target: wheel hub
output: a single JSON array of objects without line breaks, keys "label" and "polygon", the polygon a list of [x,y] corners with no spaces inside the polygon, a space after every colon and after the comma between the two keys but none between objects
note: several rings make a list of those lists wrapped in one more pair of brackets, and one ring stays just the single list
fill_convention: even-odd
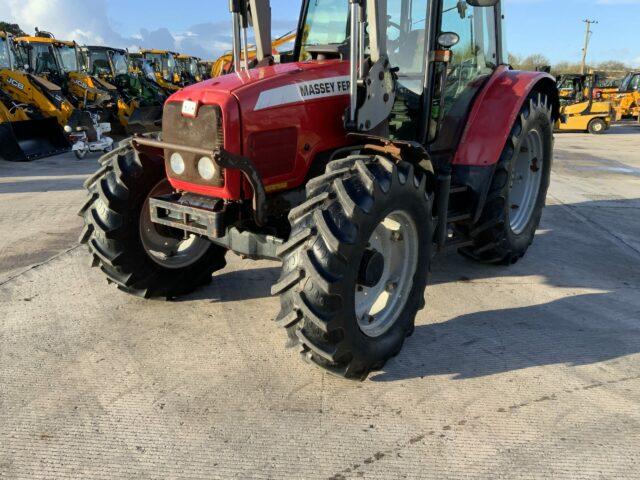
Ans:
[{"label": "wheel hub", "polygon": [[379,337],[385,334],[401,316],[413,286],[413,280],[417,270],[419,243],[417,225],[406,211],[395,211],[382,220],[371,235],[360,266],[355,295],[355,312],[359,327],[364,334],[370,337]]},{"label": "wheel hub", "polygon": [[371,288],[377,285],[380,281],[384,272],[384,257],[380,252],[371,249],[367,249],[364,254],[361,263],[358,278],[358,285],[365,287]]},{"label": "wheel hub", "polygon": [[181,269],[191,266],[203,257],[208,251],[210,244],[207,240],[192,234],[188,234],[172,228],[154,224],[151,219],[149,200],[153,197],[168,193],[172,190],[166,181],[162,181],[151,192],[143,205],[139,224],[140,237],[145,251],[154,262],[165,268],[172,269]]},{"label": "wheel hub", "polygon": [[522,234],[526,229],[532,217],[538,200],[543,174],[543,142],[541,134],[535,129],[528,132],[518,153],[512,170],[510,174],[509,195],[509,216],[511,229],[515,235]]}]

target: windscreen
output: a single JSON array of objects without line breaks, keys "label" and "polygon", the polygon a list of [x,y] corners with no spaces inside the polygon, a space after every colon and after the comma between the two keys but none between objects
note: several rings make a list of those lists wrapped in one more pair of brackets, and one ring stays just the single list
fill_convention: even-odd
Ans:
[{"label": "windscreen", "polygon": [[127,56],[123,53],[118,51],[114,51],[111,58],[116,75],[125,75],[129,73],[129,68]]},{"label": "windscreen", "polygon": [[176,70],[176,62],[175,57],[171,54],[148,53],[146,56],[147,59],[153,62],[154,68],[156,72],[161,73],[164,79],[168,81],[173,81],[173,75]]},{"label": "windscreen", "polygon": [[79,71],[80,70],[78,62],[78,58],[75,46],[63,45],[58,45],[56,49],[59,55],[61,66],[64,72],[66,73]]},{"label": "windscreen", "polygon": [[341,44],[347,41],[348,29],[349,7],[348,0],[316,0],[309,3],[303,34],[302,42],[302,50],[304,55],[305,47],[320,45]]},{"label": "windscreen", "polygon": [[189,71],[192,76],[195,77],[199,75],[199,71],[198,64],[197,60],[193,59],[192,58],[189,62]]},{"label": "windscreen", "polygon": [[90,72],[92,75],[111,74],[111,69],[109,60],[108,55],[106,50],[90,50],[88,54],[90,62]]},{"label": "windscreen", "polygon": [[10,69],[15,62],[12,52],[9,45],[9,41],[5,38],[0,38],[0,69]]},{"label": "windscreen", "polygon": [[640,73],[629,73],[624,79],[620,87],[620,91],[623,92],[640,91]]},{"label": "windscreen", "polygon": [[59,68],[53,48],[50,44],[36,43],[29,46],[31,50],[31,67],[36,75],[39,75],[45,73],[58,72]]}]

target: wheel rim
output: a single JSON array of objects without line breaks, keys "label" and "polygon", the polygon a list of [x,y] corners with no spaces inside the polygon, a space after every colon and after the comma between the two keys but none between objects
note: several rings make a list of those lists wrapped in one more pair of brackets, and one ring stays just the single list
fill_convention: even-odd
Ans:
[{"label": "wheel rim", "polygon": [[384,260],[384,267],[379,280],[374,286],[368,287],[360,283],[356,284],[355,303],[356,316],[361,332],[370,337],[379,337],[386,333],[396,322],[404,309],[413,285],[413,281],[418,265],[418,232],[416,224],[409,214],[403,211],[395,211],[386,217],[376,228],[370,238],[367,248],[383,254]]},{"label": "wheel rim", "polygon": [[604,128],[604,125],[599,121],[595,121],[592,127],[593,131],[597,132],[601,132]]},{"label": "wheel rim", "polygon": [[542,181],[544,164],[543,153],[543,142],[541,134],[535,129],[528,133],[517,156],[511,175],[509,192],[510,226],[512,231],[517,235],[523,233],[532,218],[537,202]]},{"label": "wheel rim", "polygon": [[144,203],[140,218],[140,234],[143,247],[150,258],[156,263],[165,268],[172,269],[181,269],[191,266],[202,258],[207,252],[210,246],[209,241],[192,234],[185,237],[184,232],[174,229],[155,224],[151,220],[149,199],[153,197],[169,193],[171,189],[167,181],[163,180],[150,193]]}]

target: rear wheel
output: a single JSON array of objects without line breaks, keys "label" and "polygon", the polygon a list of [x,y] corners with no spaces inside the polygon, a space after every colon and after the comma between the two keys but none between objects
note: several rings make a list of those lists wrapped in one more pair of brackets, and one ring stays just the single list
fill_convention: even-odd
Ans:
[{"label": "rear wheel", "polygon": [[474,241],[474,246],[463,249],[461,253],[483,263],[513,264],[523,257],[532,243],[541,220],[550,181],[553,151],[553,129],[551,103],[544,94],[534,93],[525,102],[511,132],[496,168],[483,211],[477,224],[471,228],[470,235]]},{"label": "rear wheel", "polygon": [[80,241],[87,245],[93,258],[93,265],[101,269],[109,281],[125,292],[146,298],[157,297],[171,298],[187,294],[211,281],[213,273],[225,267],[226,250],[200,237],[192,235],[185,236],[183,232],[153,224],[149,209],[149,198],[172,191],[165,177],[163,165],[142,163],[130,145],[115,150],[101,159],[102,168],[84,184],[89,192],[89,198],[80,212],[85,224]]},{"label": "rear wheel", "polygon": [[272,292],[281,296],[281,312],[276,322],[286,328],[293,342],[300,345],[304,359],[337,375],[353,379],[364,379],[372,371],[382,368],[387,360],[399,353],[406,337],[413,332],[416,313],[424,306],[424,295],[431,256],[433,234],[432,197],[426,189],[427,179],[424,174],[416,174],[410,164],[402,162],[398,165],[383,157],[358,155],[330,163],[325,175],[311,181],[307,187],[308,201],[291,212],[292,233],[290,239],[280,250],[283,266],[282,275]]},{"label": "rear wheel", "polygon": [[601,118],[595,118],[590,121],[588,127],[588,131],[592,134],[599,135],[604,133],[608,130],[608,126],[606,122]]}]

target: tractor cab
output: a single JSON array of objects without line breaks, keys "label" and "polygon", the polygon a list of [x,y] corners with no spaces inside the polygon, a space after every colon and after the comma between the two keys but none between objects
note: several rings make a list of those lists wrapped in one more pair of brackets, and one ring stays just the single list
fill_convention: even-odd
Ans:
[{"label": "tractor cab", "polygon": [[188,86],[200,82],[203,78],[200,71],[199,65],[200,59],[198,58],[183,54],[181,54],[176,56],[176,71],[180,79],[180,84],[183,86]]},{"label": "tractor cab", "polygon": [[205,80],[212,78],[212,70],[214,65],[213,61],[200,60],[198,63],[198,67],[199,73],[202,79]]},{"label": "tractor cab", "polygon": [[25,53],[30,71],[36,75],[41,76],[61,87],[63,91],[76,107],[84,109],[91,107],[107,111],[111,109],[116,91],[114,86],[96,76],[92,76],[86,69],[86,60],[82,51],[75,42],[58,40],[48,32],[37,32],[35,37],[22,37],[17,39],[18,44]]},{"label": "tractor cab", "polygon": [[86,60],[86,68],[89,74],[110,80],[114,80],[117,76],[129,74],[130,69],[129,58],[125,50],[101,46],[84,46],[82,51]]},{"label": "tractor cab", "polygon": [[29,75],[19,69],[17,56],[15,52],[13,38],[10,34],[0,31],[0,158],[11,161],[27,161],[64,152],[70,149],[69,143],[54,113],[56,105],[50,101],[55,99],[54,92],[49,99],[45,94],[51,93],[44,89],[40,92]]},{"label": "tractor cab", "polygon": [[159,129],[162,113],[162,106],[167,97],[166,93],[155,81],[155,77],[151,80],[141,73],[133,72],[130,65],[130,58],[126,50],[100,46],[87,46],[82,49],[87,60],[86,67],[89,73],[115,86],[117,90],[117,110],[116,114],[118,122],[123,129],[130,134],[153,132]]},{"label": "tractor cab", "polygon": [[15,64],[16,60],[14,52],[10,44],[10,36],[4,32],[0,31],[0,69],[12,69]]},{"label": "tractor cab", "polygon": [[19,55],[28,71],[33,74],[44,78],[62,87],[67,82],[66,73],[70,71],[77,70],[79,64],[79,60],[75,46],[72,42],[65,42],[57,40],[53,38],[36,36],[32,37],[20,37],[16,38],[16,43]]},{"label": "tractor cab", "polygon": [[640,122],[640,72],[629,72],[624,78],[621,83],[618,95],[616,109],[620,118],[629,117],[637,118]]},{"label": "tractor cab", "polygon": [[158,84],[167,91],[172,92],[178,91],[181,87],[179,84],[179,74],[177,62],[178,53],[161,50],[141,50],[140,53],[143,59],[149,63],[155,73]]}]

